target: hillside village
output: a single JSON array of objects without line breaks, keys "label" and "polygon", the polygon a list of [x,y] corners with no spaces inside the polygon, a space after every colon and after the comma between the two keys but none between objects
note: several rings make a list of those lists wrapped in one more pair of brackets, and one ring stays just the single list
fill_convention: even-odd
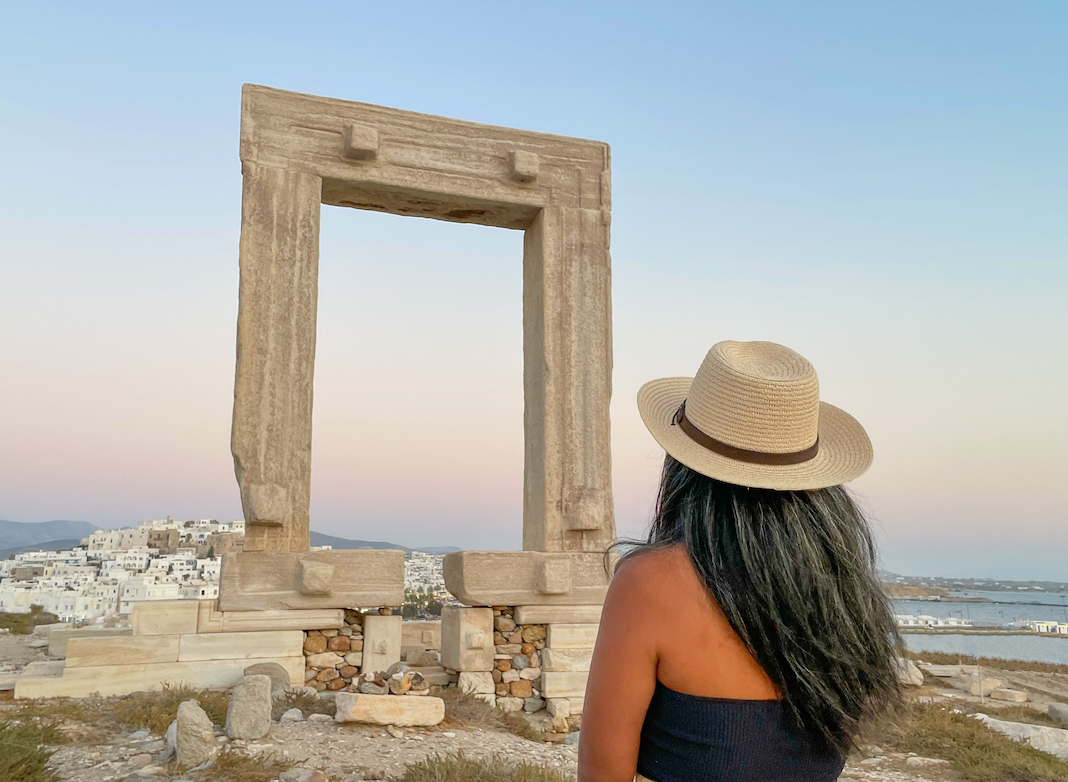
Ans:
[{"label": "hillside village", "polygon": [[[58,550],[20,552],[0,561],[0,612],[27,613],[36,605],[65,622],[94,622],[104,624],[126,624],[135,603],[144,601],[217,599],[222,554],[243,550],[245,521],[222,522],[212,519],[176,520],[169,516],[162,520],[143,521],[133,528],[95,530],[74,547]],[[405,588],[419,605],[448,602],[443,580],[441,554],[413,551],[405,557]]]}]

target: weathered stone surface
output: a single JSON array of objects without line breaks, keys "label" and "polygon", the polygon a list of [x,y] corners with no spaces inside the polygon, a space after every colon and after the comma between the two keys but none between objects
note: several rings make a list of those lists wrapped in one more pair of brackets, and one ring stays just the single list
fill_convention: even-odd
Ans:
[{"label": "weathered stone surface", "polygon": [[910,660],[906,658],[895,658],[895,665],[898,675],[899,680],[906,686],[923,686],[923,674],[917,666]]},{"label": "weathered stone surface", "polygon": [[556,605],[552,606],[540,605],[516,606],[514,616],[516,623],[520,625],[537,624],[575,624],[588,623],[597,624],[600,620],[602,605]]},{"label": "weathered stone surface", "polygon": [[546,641],[546,648],[555,650],[562,649],[592,649],[595,645],[598,625],[588,624],[553,624],[548,626]]},{"label": "weathered stone surface", "polygon": [[70,640],[77,638],[113,638],[131,636],[133,631],[130,627],[114,628],[106,628],[89,626],[80,628],[73,628],[64,626],[55,628],[47,634],[48,644],[48,654],[53,657],[65,657],[67,653],[67,645]]},{"label": "weathered stone surface", "polygon": [[74,638],[67,642],[67,660],[66,664],[67,668],[113,665],[118,661],[135,661],[139,663],[165,663],[178,661],[180,635],[150,635],[148,636],[130,636],[87,638]]},{"label": "weathered stone surface", "polygon": [[487,672],[477,672],[461,671],[459,675],[457,686],[463,691],[476,694],[493,694],[495,690],[494,682],[492,676]]},{"label": "weathered stone surface", "polygon": [[972,715],[992,729],[1017,741],[1026,742],[1036,749],[1047,753],[1064,760],[1068,760],[1068,730],[1025,723],[1021,723],[998,720],[981,713]]},{"label": "weathered stone surface", "polygon": [[197,630],[199,607],[199,601],[191,600],[177,600],[175,601],[147,601],[134,603],[131,614],[131,625],[134,636],[195,634]]},{"label": "weathered stone surface", "polygon": [[324,653],[327,649],[327,643],[328,639],[320,635],[307,637],[304,641],[303,650],[305,653],[310,655]]},{"label": "weathered stone surface", "polygon": [[404,621],[402,628],[402,646],[410,646],[421,645],[424,649],[439,651],[441,647],[441,638],[442,628],[441,621],[427,620],[423,621]]},{"label": "weathered stone surface", "polygon": [[182,635],[179,646],[178,662],[189,662],[202,660],[245,659],[268,657],[290,657],[302,654],[304,635],[299,629],[290,631],[266,632],[231,633],[199,635]]},{"label": "weathered stone surface", "polygon": [[547,698],[573,698],[577,696],[584,696],[588,672],[551,672],[545,671],[542,675],[542,693]]},{"label": "weathered stone surface", "polygon": [[490,608],[472,608],[457,606],[445,606],[442,611],[441,661],[443,666],[458,671],[490,671],[494,666],[493,621],[494,617]]},{"label": "weathered stone surface", "polygon": [[372,614],[365,617],[363,627],[363,645],[361,670],[365,673],[372,673],[385,670],[401,660],[402,616]]},{"label": "weathered stone surface", "polygon": [[524,549],[603,551],[615,538],[612,504],[608,404],[611,387],[611,331],[609,234],[611,201],[608,146],[600,143],[488,126],[246,85],[243,92],[241,156],[245,178],[242,235],[238,361],[232,446],[252,548],[307,549],[319,198],[329,204],[524,230],[524,368],[526,445],[524,505]]},{"label": "weathered stone surface", "polygon": [[510,692],[513,697],[524,698],[528,698],[533,696],[531,681],[520,679],[509,684]]},{"label": "weathered stone surface", "polygon": [[344,657],[345,663],[350,666],[360,667],[362,664],[362,652],[349,652]]},{"label": "weathered stone surface", "polygon": [[272,696],[284,695],[285,691],[292,686],[288,670],[276,663],[257,663],[244,669],[244,676],[265,675],[271,680],[271,692]]},{"label": "weathered stone surface", "polygon": [[215,758],[216,748],[212,722],[196,700],[187,700],[180,704],[177,713],[175,731],[175,743],[178,767],[183,768],[191,768],[210,761]]},{"label": "weathered stone surface", "polygon": [[498,697],[496,701],[496,706],[504,711],[518,712],[523,710],[523,699],[518,697],[509,697]]},{"label": "weathered stone surface", "polygon": [[547,648],[540,652],[541,661],[543,670],[568,672],[589,671],[592,659],[593,649]]},{"label": "weathered stone surface", "polygon": [[219,611],[217,605],[217,601],[199,601],[199,611],[197,633],[276,631],[287,630],[318,630],[344,627],[344,611],[339,608],[264,610],[252,611]]},{"label": "weathered stone surface", "polygon": [[87,697],[96,693],[105,696],[123,695],[138,691],[158,691],[168,682],[177,685],[185,684],[196,688],[229,687],[241,681],[245,667],[260,662],[276,662],[288,670],[292,682],[301,683],[304,673],[304,656],[287,658],[242,660],[224,660],[175,663],[135,664],[63,669],[62,675],[32,676],[22,675],[16,685],[15,698],[58,697]]},{"label": "weathered stone surface", "polygon": [[546,708],[550,715],[554,717],[567,717],[571,716],[570,703],[569,699],[565,698],[551,698],[546,700]]},{"label": "weathered stone surface", "polygon": [[1049,704],[1047,711],[1048,715],[1056,722],[1062,725],[1068,726],[1068,704],[1054,702]]},{"label": "weathered stone surface", "polygon": [[[218,607],[224,612],[288,609],[335,609],[353,605],[400,605],[403,601],[404,569],[404,552],[399,550],[359,549],[355,550],[328,550],[305,552],[275,551],[246,551],[224,554],[220,579]],[[309,562],[325,563],[333,566],[331,584],[328,593],[306,594],[301,592],[304,564]]]},{"label": "weathered stone surface", "polygon": [[1027,702],[1028,698],[1026,691],[1007,688],[996,688],[990,692],[990,697],[995,700],[1000,700],[1015,703],[1020,703]]},{"label": "weathered stone surface", "polygon": [[408,726],[429,726],[438,724],[445,718],[444,700],[430,696],[418,697],[399,697],[392,695],[370,695],[359,693],[339,692],[337,696],[335,721],[340,722],[352,722],[383,725]]},{"label": "weathered stone surface", "polygon": [[524,698],[524,711],[532,713],[541,710],[545,705],[544,699],[535,696]]},{"label": "weathered stone surface", "polygon": [[246,675],[233,689],[227,714],[225,732],[233,739],[258,740],[270,731],[272,706],[271,687],[271,679],[264,675]]},{"label": "weathered stone surface", "polygon": [[948,684],[976,696],[987,696],[995,689],[1002,687],[1004,683],[1001,680],[983,676],[980,681],[979,675],[969,674],[964,674],[950,678]]},{"label": "weathered stone surface", "polygon": [[519,678],[531,681],[537,681],[540,677],[542,673],[542,669],[530,667],[528,667],[519,671]]},{"label": "weathered stone surface", "polygon": [[501,604],[546,605],[585,605],[602,603],[607,590],[608,578],[602,554],[574,552],[542,553],[535,551],[504,552],[462,551],[446,554],[443,563],[444,577],[448,590],[462,602],[478,606]]},{"label": "weathered stone surface", "polygon": [[307,665],[310,668],[323,669],[329,669],[341,666],[346,660],[335,652],[325,652],[307,656]]}]

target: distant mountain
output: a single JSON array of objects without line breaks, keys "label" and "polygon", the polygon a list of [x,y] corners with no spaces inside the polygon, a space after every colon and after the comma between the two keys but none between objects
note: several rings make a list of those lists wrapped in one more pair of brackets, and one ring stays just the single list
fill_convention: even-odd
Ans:
[{"label": "distant mountain", "polygon": [[82,521],[58,520],[35,523],[26,523],[0,520],[0,550],[16,548],[54,541],[86,537],[98,528],[90,523]]},{"label": "distant mountain", "polygon": [[42,543],[5,549],[0,550],[0,560],[4,560],[13,555],[28,552],[47,551],[68,550],[80,544],[82,538],[71,538],[44,542]]},{"label": "distant mountain", "polygon": [[[383,549],[396,549],[404,551],[406,556],[411,554],[413,549],[397,544],[379,541],[370,541],[346,539],[312,531],[310,531],[310,545],[315,546],[323,546],[328,545],[335,549],[358,549],[362,548]],[[427,553],[442,554],[461,550],[460,548],[451,546],[440,546],[436,547],[421,547],[413,550]]]}]

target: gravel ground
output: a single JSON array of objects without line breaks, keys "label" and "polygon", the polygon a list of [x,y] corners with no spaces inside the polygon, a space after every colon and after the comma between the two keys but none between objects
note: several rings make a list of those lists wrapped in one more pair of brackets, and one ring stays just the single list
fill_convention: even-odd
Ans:
[{"label": "gravel ground", "polygon": [[20,671],[29,662],[53,659],[47,655],[47,647],[36,649],[29,646],[30,642],[43,640],[41,638],[30,635],[19,635],[6,633],[0,635],[0,666],[15,671]]}]

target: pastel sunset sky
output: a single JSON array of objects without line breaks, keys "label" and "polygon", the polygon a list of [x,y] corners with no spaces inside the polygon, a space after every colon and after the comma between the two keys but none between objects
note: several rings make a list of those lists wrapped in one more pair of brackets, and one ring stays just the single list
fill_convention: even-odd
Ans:
[{"label": "pastel sunset sky", "polygon": [[[247,82],[482,122],[606,141],[613,147],[614,485],[619,534],[641,536],[650,515],[662,452],[640,423],[633,398],[647,378],[693,374],[709,346],[722,339],[765,339],[787,344],[814,362],[824,399],[851,412],[866,426],[875,446],[875,464],[853,487],[871,515],[886,568],[900,573],[1068,580],[1068,47],[1068,5],[1060,1],[1009,3],[945,2],[473,3],[24,3],[5,9],[0,48],[0,519],[80,519],[108,527],[165,517],[234,519],[241,513],[229,445],[233,383],[241,177],[237,151],[240,87]],[[522,469],[521,233],[323,207],[311,526],[329,534],[407,544],[509,550],[520,546]]]}]

